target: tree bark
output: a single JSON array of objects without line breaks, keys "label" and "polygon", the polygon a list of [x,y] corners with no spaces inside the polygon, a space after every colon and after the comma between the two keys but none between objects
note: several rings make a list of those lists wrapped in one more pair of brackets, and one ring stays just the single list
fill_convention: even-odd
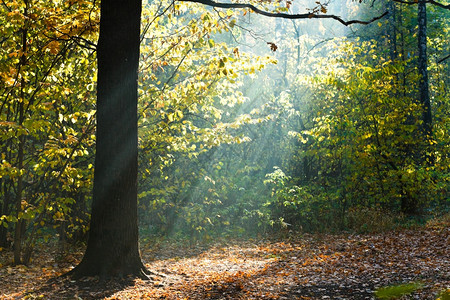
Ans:
[{"label": "tree bark", "polygon": [[[3,199],[0,200],[0,215],[9,215],[9,212],[10,213],[8,208],[10,204],[9,188],[8,187],[6,179],[2,178],[0,178],[0,190],[1,188],[0,193],[3,192]],[[2,225],[0,225],[0,247],[5,248],[9,248],[9,244],[7,238],[7,229]],[[6,153],[6,151],[3,152]]]},{"label": "tree bark", "polygon": [[[21,258],[23,237],[26,224],[25,225],[25,220],[20,217],[22,210],[23,182],[23,174],[20,173],[17,179],[16,202],[16,216],[17,220],[14,237],[14,265],[18,265],[23,263]],[[21,100],[19,104],[19,112],[18,125],[22,127],[25,120],[25,107],[24,107],[26,83],[22,76],[20,88],[20,94]],[[21,173],[24,165],[25,134],[21,133],[18,138],[17,170],[18,169]],[[28,34],[27,25],[26,22],[22,31],[22,53],[20,63],[20,68],[24,68],[27,63],[26,55],[27,51],[27,36]],[[24,1],[25,7],[23,12],[24,16],[28,16],[28,1]]]},{"label": "tree bark", "polygon": [[424,134],[426,139],[430,139],[432,132],[432,120],[431,105],[429,93],[429,85],[427,65],[427,23],[426,0],[420,0],[418,4],[418,67],[420,79],[419,80],[419,100],[421,104],[423,109],[422,117],[423,125],[422,123]]},{"label": "tree bark", "polygon": [[[424,162],[429,165],[433,160],[432,154],[431,156],[428,145],[432,135],[432,118],[431,105],[429,91],[429,83],[427,65],[427,21],[426,0],[418,0],[418,13],[417,17],[418,21],[418,54],[419,90],[419,102],[422,108],[421,127],[421,133],[425,148],[420,150],[421,151],[418,155],[418,159],[420,159],[420,163]],[[417,214],[419,205],[414,196],[409,193],[405,193],[402,198],[401,203],[401,211],[408,215],[413,215]]]},{"label": "tree bark", "polygon": [[141,0],[106,0],[101,2],[100,34],[97,51],[98,66],[96,151],[92,211],[89,236],[86,252],[80,264],[68,274],[75,278],[86,276],[100,276],[100,278],[131,276],[145,277],[148,273],[141,260],[138,241],[137,202],[138,132],[137,124],[138,74],[140,35]]}]

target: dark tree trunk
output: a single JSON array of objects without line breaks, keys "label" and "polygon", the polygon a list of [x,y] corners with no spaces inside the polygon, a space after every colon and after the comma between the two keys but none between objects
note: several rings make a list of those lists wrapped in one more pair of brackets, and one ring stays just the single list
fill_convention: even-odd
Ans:
[{"label": "dark tree trunk", "polygon": [[[431,105],[429,91],[429,85],[427,65],[427,21],[426,0],[418,0],[418,61],[419,83],[419,102],[422,108],[422,125],[421,132],[424,141],[424,145],[429,145],[429,139],[431,139],[432,133],[432,120]],[[418,208],[419,206],[414,196],[407,192],[403,197],[401,203],[401,210],[408,215],[414,215],[418,213]],[[418,156],[422,163],[424,160],[426,164],[431,164],[433,160],[426,146]]]},{"label": "dark tree trunk", "polygon": [[391,41],[390,54],[391,60],[394,61],[398,58],[397,33],[397,23],[398,25],[397,16],[396,5],[393,1],[388,3],[388,8],[391,12],[391,14],[390,14],[392,18],[391,26],[388,27],[390,32],[388,32],[388,35]]},{"label": "dark tree trunk", "polygon": [[418,64],[418,68],[420,77],[419,86],[419,99],[423,109],[422,122],[423,129],[426,139],[430,138],[432,133],[432,119],[431,106],[429,92],[429,84],[427,66],[427,23],[426,0],[420,0],[418,4]]},{"label": "dark tree trunk", "polygon": [[[24,174],[20,174],[17,179],[16,202],[16,214],[17,220],[14,237],[14,265],[18,265],[24,263],[21,257],[22,249],[22,245],[26,224],[24,219],[20,218],[20,214],[22,213],[23,180]],[[24,133],[19,135],[18,142],[17,167],[18,170],[22,170],[24,166],[24,159],[25,137]],[[22,100],[19,105],[19,114],[18,125],[22,126],[25,120],[25,108],[24,103]],[[28,32],[25,24],[22,30],[22,49],[23,53],[27,52],[27,38]],[[25,99],[25,95],[26,83],[23,77],[21,83],[20,95],[22,99]],[[24,68],[27,63],[26,56],[23,54],[21,57],[20,67]],[[28,16],[28,1],[24,1],[25,5],[23,16]]]},{"label": "dark tree trunk", "polygon": [[98,67],[96,151],[92,211],[89,236],[86,252],[80,264],[68,274],[76,278],[85,276],[118,277],[129,275],[143,277],[148,273],[142,263],[138,247],[137,196],[137,124],[138,74],[140,30],[141,0],[106,0],[101,2],[100,34],[97,49]]},{"label": "dark tree trunk", "polygon": [[[3,178],[4,179],[0,179],[0,188],[2,189],[3,195],[3,199],[0,200],[0,215],[8,215],[10,214],[10,210],[9,206],[11,205],[10,188],[7,180]],[[6,228],[2,225],[0,225],[0,247],[5,248],[9,248],[10,244],[7,238],[7,232],[8,234],[7,228]],[[6,154],[6,151],[2,152]]]}]

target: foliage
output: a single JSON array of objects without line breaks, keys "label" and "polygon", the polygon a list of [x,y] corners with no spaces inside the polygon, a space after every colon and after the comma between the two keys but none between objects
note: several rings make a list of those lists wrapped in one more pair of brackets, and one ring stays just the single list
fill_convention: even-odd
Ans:
[{"label": "foliage", "polygon": [[375,291],[375,296],[380,299],[397,299],[405,295],[408,295],[420,288],[422,287],[422,283],[410,283],[406,284],[402,284],[379,288]]},{"label": "foliage", "polygon": [[[72,1],[68,3],[37,1],[3,1],[0,7],[1,29],[0,72],[1,82],[0,111],[1,119],[0,126],[1,154],[0,174],[1,200],[0,223],[4,229],[0,233],[0,241],[5,247],[10,241],[8,236],[13,235],[14,247],[16,251],[15,262],[28,264],[36,238],[51,234],[46,228],[55,228],[61,226],[61,239],[71,238],[72,234],[83,235],[87,229],[88,215],[85,209],[92,180],[95,110],[93,103],[95,75],[94,58],[89,40],[96,38],[98,13],[88,1]],[[26,245],[21,259],[22,244]]]},{"label": "foliage", "polygon": [[[139,91],[139,213],[142,232],[209,240],[221,236],[242,236],[294,229],[309,231],[330,231],[349,229],[360,232],[378,232],[431,215],[448,212],[450,170],[448,78],[449,60],[439,62],[448,46],[449,17],[432,6],[429,10],[429,53],[430,89],[433,111],[433,136],[426,140],[421,133],[421,107],[417,101],[417,52],[414,32],[417,22],[414,8],[391,4],[392,17],[355,31],[362,38],[332,38],[334,34],[350,33],[322,20],[317,22],[254,18],[252,14],[213,9],[196,4],[164,1],[145,2],[143,12]],[[99,9],[97,2],[79,0],[66,2],[11,1],[0,4],[0,156],[0,247],[14,246],[17,251],[16,262],[28,263],[35,242],[58,234],[62,241],[84,241],[88,227],[95,147],[95,91],[96,87],[95,44],[98,31]],[[285,11],[299,3],[271,3],[267,8]],[[364,19],[365,3],[352,5],[350,14],[357,13]],[[372,3],[382,9],[386,4]],[[337,9],[331,3],[326,10]]]},{"label": "foliage", "polygon": [[[194,105],[198,110],[193,111],[181,104],[199,100],[190,93],[188,84],[171,99],[178,99],[185,94],[190,96],[179,103],[160,104],[160,111],[148,106],[154,117],[147,127],[149,134],[141,137],[143,142],[152,141],[145,149],[153,149],[141,184],[143,189],[141,205],[145,222],[155,232],[211,238],[211,234],[240,234],[288,227],[306,230],[325,230],[348,229],[366,232],[390,229],[405,221],[402,214],[427,214],[431,209],[439,210],[448,205],[448,140],[442,133],[448,129],[448,118],[444,117],[448,107],[441,66],[431,67],[433,82],[431,91],[436,102],[434,136],[432,140],[419,140],[421,107],[416,101],[414,82],[418,80],[414,67],[415,60],[413,55],[390,57],[391,42],[386,35],[382,41],[374,41],[366,37],[361,41],[335,39],[322,45],[323,36],[313,37],[302,34],[298,26],[286,21],[266,24],[277,28],[276,37],[282,38],[274,55],[279,62],[254,75],[252,67],[243,67],[251,77],[232,78],[233,87],[242,86],[231,94],[226,105],[217,101],[218,95],[229,94],[231,85],[221,86],[229,80],[229,73],[220,72],[221,66],[243,59],[244,47],[226,49],[224,36],[213,32],[208,41],[196,38],[206,46],[210,58],[218,47],[230,55],[225,59],[204,60],[201,67],[194,67],[196,59],[204,50],[191,51],[178,68],[179,58],[171,69],[183,69],[185,60],[192,70],[217,64],[223,81],[209,87],[215,89],[200,90],[201,100]],[[227,11],[217,22],[231,24],[233,36],[247,40],[251,34],[235,25],[236,16]],[[177,85],[160,83],[159,89],[165,93],[189,81],[185,73],[179,72]],[[385,26],[377,24],[371,32],[389,33]],[[433,153],[433,164],[422,159],[424,153]],[[198,29],[201,34],[209,29],[204,25]],[[369,224],[364,217],[368,214],[374,218]],[[201,10],[195,10],[204,19],[208,19]],[[163,122],[166,107],[170,116]],[[201,114],[213,108],[215,113]],[[415,25],[405,22],[401,25],[407,27]],[[159,78],[172,76],[158,73]],[[438,44],[444,41],[436,36]],[[176,141],[172,146],[166,141]],[[244,226],[250,223],[258,226]]]},{"label": "foliage", "polygon": [[450,299],[450,291],[448,288],[447,290],[443,290],[443,291],[439,293],[437,300],[446,300]]},{"label": "foliage", "polygon": [[320,187],[308,186],[300,186],[289,184],[292,178],[288,176],[279,168],[275,166],[275,171],[266,175],[265,185],[266,184],[272,187],[272,198],[264,204],[268,209],[271,219],[270,224],[278,227],[285,228],[292,226],[293,229],[302,229],[306,231],[318,230],[321,231],[329,231],[337,227],[336,220],[339,220],[332,208],[333,203],[336,199],[330,199],[331,193],[320,189]]},{"label": "foliage", "polygon": [[353,231],[365,233],[372,232],[382,232],[392,230],[397,228],[401,226],[405,226],[405,219],[404,215],[397,213],[393,213],[386,210],[382,210],[378,208],[360,207],[355,207],[348,210],[345,222],[345,227]]},{"label": "foliage", "polygon": [[[353,209],[359,210],[363,207],[373,210],[388,210],[410,214],[415,214],[428,207],[445,206],[448,193],[448,182],[446,178],[448,173],[447,148],[437,145],[448,144],[448,139],[439,133],[449,125],[439,109],[434,112],[436,119],[434,129],[436,133],[433,140],[417,140],[417,136],[420,131],[420,120],[421,108],[411,95],[397,92],[402,90],[404,66],[403,62],[386,60],[376,55],[377,42],[362,42],[361,44],[347,43],[344,57],[338,59],[333,72],[323,76],[316,76],[312,86],[320,87],[314,95],[315,114],[308,129],[290,133],[308,147],[300,150],[297,156],[309,160],[309,165],[314,164],[315,172],[314,181],[336,193],[336,206],[343,212]],[[434,165],[422,159],[422,152],[432,153],[435,157]],[[304,172],[301,176],[308,177]],[[304,184],[312,185],[310,181]]]},{"label": "foliage", "polygon": [[251,56],[235,47],[229,47],[223,40],[235,21],[233,12],[215,13],[201,6],[176,4],[177,16],[167,14],[154,16],[155,12],[171,5],[168,1],[150,5],[146,8],[144,25],[147,31],[142,48],[140,93],[141,97],[140,108],[142,116],[140,120],[140,193],[141,223],[161,233],[181,232],[195,238],[202,235],[208,239],[208,232],[223,230],[232,223],[239,232],[243,211],[252,205],[235,196],[242,193],[234,178],[223,176],[224,163],[215,158],[217,148],[245,142],[249,139],[237,130],[246,124],[258,122],[251,115],[230,116],[229,111],[247,101],[238,87],[242,85],[242,76],[253,74],[273,60],[268,57]]}]

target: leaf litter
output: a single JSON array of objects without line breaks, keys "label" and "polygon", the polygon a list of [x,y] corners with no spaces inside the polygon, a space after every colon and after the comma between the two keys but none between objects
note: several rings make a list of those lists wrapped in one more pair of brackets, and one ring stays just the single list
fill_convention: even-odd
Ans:
[{"label": "leaf litter", "polygon": [[374,293],[377,288],[400,284],[415,284],[420,287],[404,299],[435,299],[440,292],[450,289],[450,230],[448,226],[431,227],[372,234],[290,234],[286,237],[274,239],[221,241],[205,244],[187,245],[172,241],[158,242],[144,246],[142,250],[143,259],[147,267],[156,274],[148,281],[129,279],[102,282],[95,278],[85,278],[77,282],[65,277],[57,277],[72,268],[82,258],[82,250],[77,251],[56,260],[58,253],[50,248],[37,253],[30,266],[13,266],[7,262],[12,261],[12,252],[0,251],[0,299],[7,299],[290,299],[374,299]]}]

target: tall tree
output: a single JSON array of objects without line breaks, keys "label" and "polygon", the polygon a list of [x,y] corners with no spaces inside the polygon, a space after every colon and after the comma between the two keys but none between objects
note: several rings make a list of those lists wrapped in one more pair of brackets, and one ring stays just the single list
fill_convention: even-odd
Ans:
[{"label": "tall tree", "polygon": [[440,8],[450,10],[450,4],[445,4],[432,0],[405,1],[403,0],[394,0],[392,1],[407,5],[418,4],[418,10],[417,18],[418,26],[418,69],[420,78],[419,81],[419,101],[423,108],[422,119],[423,125],[422,123],[423,132],[426,138],[430,138],[432,134],[432,114],[430,97],[429,92],[429,85],[427,55],[427,13],[426,4],[428,3]]},{"label": "tall tree", "polygon": [[145,277],[148,273],[142,263],[138,247],[137,198],[137,140],[138,63],[139,59],[141,7],[141,0],[108,0],[101,3],[100,35],[97,48],[98,66],[96,151],[91,224],[87,248],[81,263],[71,272],[73,277],[94,276],[106,277],[131,275]]},{"label": "tall tree", "polygon": [[427,21],[426,0],[420,0],[418,3],[418,69],[420,77],[419,82],[419,99],[423,109],[423,117],[422,115],[423,127],[424,133],[427,138],[431,137],[432,131],[432,120],[431,105],[429,91],[429,85],[427,65]]}]

